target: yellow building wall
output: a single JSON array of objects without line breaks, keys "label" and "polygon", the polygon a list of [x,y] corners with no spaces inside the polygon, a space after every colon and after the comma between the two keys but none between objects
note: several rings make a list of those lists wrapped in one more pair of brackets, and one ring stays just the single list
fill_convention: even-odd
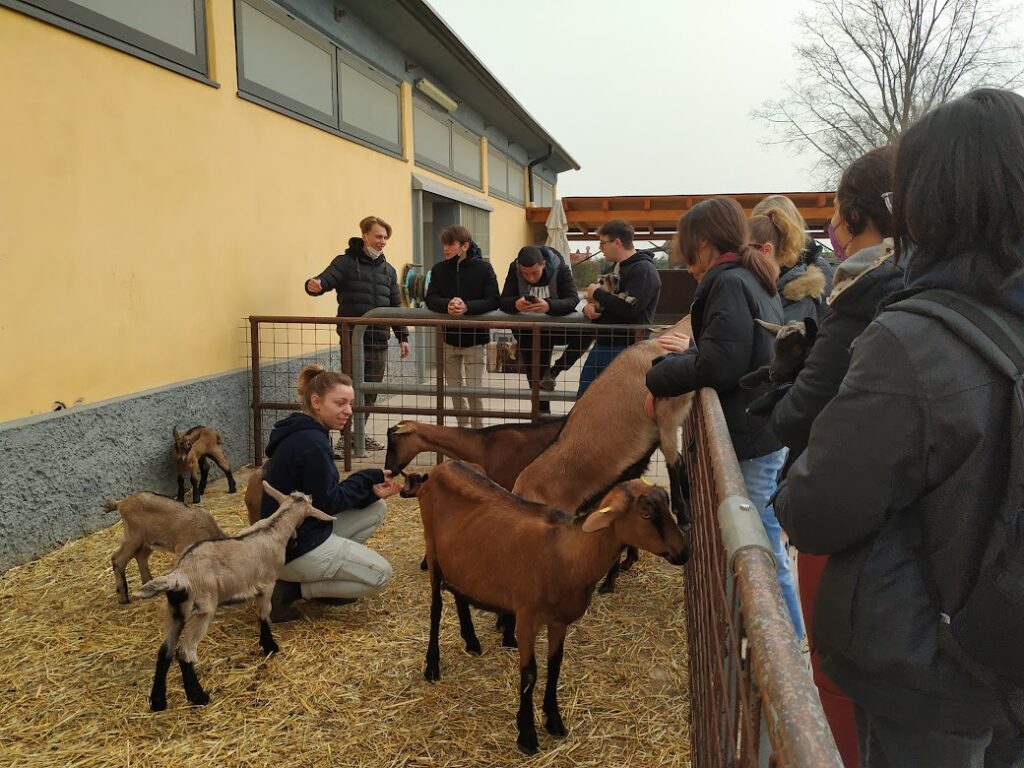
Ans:
[{"label": "yellow building wall", "polygon": [[[387,219],[395,228],[386,253],[396,268],[412,260],[411,163],[369,149],[238,98],[231,2],[208,3],[211,71],[221,86],[217,89],[7,9],[0,8],[0,71],[7,73],[3,83],[4,139],[0,144],[0,392],[0,422],[50,410],[53,400],[94,402],[244,366],[240,324],[249,314],[335,315],[334,294],[312,299],[303,292],[303,280],[321,271],[358,231],[358,219],[371,213]],[[489,197],[495,207],[491,228],[496,270],[503,270],[530,235],[523,209]],[[411,121],[406,113],[404,135],[411,136]],[[412,100],[406,85],[402,104]]]}]

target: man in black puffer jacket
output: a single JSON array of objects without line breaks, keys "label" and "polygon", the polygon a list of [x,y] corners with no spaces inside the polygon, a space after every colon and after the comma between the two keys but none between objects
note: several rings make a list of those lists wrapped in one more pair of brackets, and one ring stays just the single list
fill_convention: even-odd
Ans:
[{"label": "man in black puffer jacket", "polygon": [[[425,298],[426,306],[433,311],[447,314],[454,319],[464,316],[477,315],[497,310],[499,297],[496,276],[490,264],[483,259],[480,249],[472,240],[471,233],[463,226],[455,225],[442,230],[441,238],[446,259],[431,268],[430,281]],[[490,331],[485,328],[463,328],[451,327],[444,330],[444,378],[446,383],[455,386],[481,387],[483,382],[485,344],[490,340]],[[452,396],[455,411],[464,411],[468,406],[476,410],[483,410],[483,400],[478,396]],[[459,414],[457,418],[459,426],[483,427],[482,417]]]},{"label": "man in black puffer jacket", "polygon": [[[330,290],[336,290],[338,305],[337,317],[358,317],[377,307],[401,307],[401,301],[395,269],[387,262],[383,250],[392,233],[391,226],[377,216],[368,216],[360,222],[361,237],[350,238],[346,251],[335,258],[327,268],[316,277],[306,281],[305,290],[310,296],[318,296]],[[377,325],[366,327],[363,344],[364,358],[364,379],[368,382],[379,382],[383,380],[387,364],[387,347],[391,332],[386,326]],[[408,332],[404,326],[396,325],[393,330],[400,343],[401,358],[406,358],[409,353]],[[384,447],[370,436],[366,438],[366,447],[371,450],[380,450]],[[363,396],[367,405],[372,406],[376,400],[376,394],[366,392]],[[343,349],[349,342],[339,326],[338,331]]]}]

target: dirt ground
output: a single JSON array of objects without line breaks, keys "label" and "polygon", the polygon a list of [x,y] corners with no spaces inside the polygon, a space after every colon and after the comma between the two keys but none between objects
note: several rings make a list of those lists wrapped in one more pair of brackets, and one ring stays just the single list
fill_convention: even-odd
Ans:
[{"label": "dirt ground", "polygon": [[[620,576],[616,594],[596,595],[589,613],[568,631],[559,697],[569,737],[557,741],[541,728],[545,642],[538,643],[539,684],[535,696],[541,753],[528,759],[515,749],[518,670],[517,652],[501,648],[492,615],[474,612],[484,654],[474,658],[463,651],[452,601],[446,598],[441,641],[442,680],[429,685],[422,674],[428,631],[429,583],[418,567],[424,546],[416,501],[394,497],[383,527],[367,542],[391,561],[396,575],[385,592],[346,606],[298,603],[307,620],[273,628],[282,652],[266,660],[260,656],[255,611],[250,604],[222,608],[199,648],[198,675],[213,698],[207,707],[189,707],[175,666],[168,677],[168,711],[151,714],[147,700],[156,652],[162,640],[163,599],[117,604],[109,559],[120,539],[121,525],[112,513],[111,526],[0,576],[0,766],[92,766],[170,768],[209,766],[688,766],[689,711],[682,570],[648,554],[631,571]],[[230,533],[243,527],[245,471],[240,471],[240,493],[227,495],[222,480],[212,484],[202,503]],[[157,553],[151,561],[155,575],[170,569],[171,556]],[[128,568],[129,589],[139,586],[134,562]]]}]

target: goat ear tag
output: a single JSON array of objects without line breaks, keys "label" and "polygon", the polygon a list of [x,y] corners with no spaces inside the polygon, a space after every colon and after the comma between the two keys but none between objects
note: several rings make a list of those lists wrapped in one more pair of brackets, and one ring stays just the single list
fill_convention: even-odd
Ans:
[{"label": "goat ear tag", "polygon": [[612,518],[608,513],[611,511],[612,507],[604,507],[590,514],[583,522],[582,529],[585,532],[592,532],[606,528],[611,524]]},{"label": "goat ear tag", "polygon": [[648,486],[653,486],[654,484],[644,476],[641,476],[641,478],[642,482]]}]

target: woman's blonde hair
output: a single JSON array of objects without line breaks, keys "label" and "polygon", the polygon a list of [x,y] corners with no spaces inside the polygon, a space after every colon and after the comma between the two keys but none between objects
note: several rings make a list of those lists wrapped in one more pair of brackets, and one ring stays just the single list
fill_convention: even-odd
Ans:
[{"label": "woman's blonde hair", "polygon": [[298,373],[297,392],[307,411],[311,409],[311,400],[313,393],[321,397],[338,385],[352,386],[352,380],[348,375],[328,370],[317,364],[308,364]]},{"label": "woman's blonde hair", "polygon": [[770,243],[773,248],[774,257],[781,267],[787,268],[795,266],[807,245],[806,224],[792,200],[781,195],[771,195],[758,203],[753,209],[749,225],[754,241],[761,244]]}]

